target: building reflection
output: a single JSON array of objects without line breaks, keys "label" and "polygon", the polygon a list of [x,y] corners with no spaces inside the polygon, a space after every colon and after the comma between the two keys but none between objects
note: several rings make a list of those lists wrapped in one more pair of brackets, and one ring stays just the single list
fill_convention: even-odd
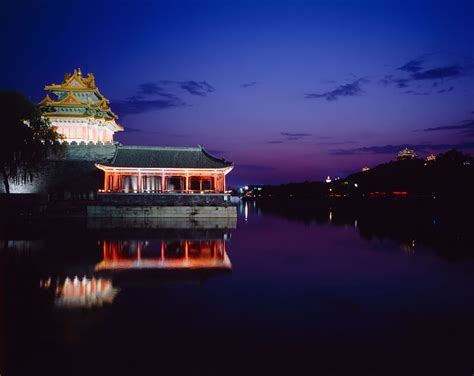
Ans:
[{"label": "building reflection", "polygon": [[78,278],[77,276],[72,279],[68,277],[62,281],[58,280],[53,283],[51,278],[40,281],[40,287],[52,291],[54,295],[54,302],[55,306],[63,308],[87,308],[100,307],[106,304],[111,304],[118,292],[118,289],[114,288],[111,280],[104,278],[88,277]]},{"label": "building reflection", "polygon": [[95,219],[84,222],[55,222],[56,232],[49,231],[50,222],[38,222],[35,226],[23,227],[25,231],[20,231],[18,226],[0,226],[0,265],[8,265],[8,277],[13,281],[21,280],[25,291],[21,295],[39,296],[42,303],[60,308],[84,308],[91,309],[111,305],[118,297],[133,292],[127,288],[133,286],[153,287],[168,282],[202,283],[209,279],[232,272],[232,265],[227,252],[228,242],[236,225],[236,218],[210,219],[143,218],[133,219]]},{"label": "building reflection", "polygon": [[103,260],[95,266],[95,272],[140,269],[161,269],[165,270],[184,269],[216,269],[231,270],[231,263],[226,252],[225,239],[191,239],[187,240],[179,239],[162,239],[144,240],[139,239],[135,240],[103,240]]}]

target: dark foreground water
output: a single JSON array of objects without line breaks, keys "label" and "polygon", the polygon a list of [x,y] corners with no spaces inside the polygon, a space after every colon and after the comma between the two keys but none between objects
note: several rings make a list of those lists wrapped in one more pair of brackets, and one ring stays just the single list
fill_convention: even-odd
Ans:
[{"label": "dark foreground water", "polygon": [[474,255],[472,220],[455,215],[462,209],[442,209],[397,203],[313,208],[304,203],[295,204],[257,203],[241,204],[237,222],[227,221],[184,222],[180,221],[24,221],[3,223],[0,234],[0,372],[1,376],[22,375],[206,375],[215,374],[270,375],[274,374],[363,375],[472,375],[474,371]]}]

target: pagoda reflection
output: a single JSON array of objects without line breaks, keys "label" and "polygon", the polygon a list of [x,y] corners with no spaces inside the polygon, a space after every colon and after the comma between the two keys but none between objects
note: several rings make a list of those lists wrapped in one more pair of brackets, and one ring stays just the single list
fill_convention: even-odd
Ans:
[{"label": "pagoda reflection", "polygon": [[54,292],[54,302],[55,306],[63,308],[86,308],[101,307],[106,304],[111,304],[119,291],[114,287],[111,280],[106,278],[86,277],[78,278],[76,275],[73,279],[67,277],[63,280],[57,280],[53,282],[51,278],[40,281],[40,287]]}]

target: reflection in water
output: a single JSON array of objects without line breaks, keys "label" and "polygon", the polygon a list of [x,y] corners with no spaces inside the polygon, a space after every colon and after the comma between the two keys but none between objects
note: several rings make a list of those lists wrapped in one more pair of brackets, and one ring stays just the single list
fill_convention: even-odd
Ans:
[{"label": "reflection in water", "polygon": [[[392,207],[328,205],[323,207],[295,201],[266,207],[259,202],[247,204],[247,223],[243,204],[238,228],[232,235],[232,248],[227,241],[232,229],[221,223],[149,221],[37,222],[30,226],[8,225],[0,254],[0,271],[5,281],[0,287],[0,374],[149,375],[159,371],[170,375],[219,374],[304,374],[309,370],[321,375],[386,374],[388,364],[395,374],[440,374],[469,374],[472,364],[474,290],[471,223],[454,221],[447,211],[413,210],[400,204]],[[14,243],[22,239],[44,241],[38,252],[22,252],[34,243]],[[51,310],[55,307],[104,307],[101,309]],[[448,262],[429,251],[454,258],[457,262]],[[2,359],[8,359],[7,367],[2,367]],[[329,224],[329,206],[333,221]],[[263,216],[255,215],[261,208]]]},{"label": "reflection in water", "polygon": [[[270,200],[257,201],[257,207],[261,209],[264,215],[276,215],[291,221],[302,222],[306,225],[326,223],[335,226],[353,226],[358,232],[361,238],[370,242],[374,240],[388,239],[396,243],[404,253],[413,254],[415,247],[415,238],[417,246],[429,246],[440,256],[451,259],[473,257],[472,248],[474,241],[474,233],[471,229],[471,221],[466,221],[464,216],[458,215],[459,206],[434,201],[412,200],[372,200],[350,201],[338,200],[330,203],[295,199],[293,200],[277,202]],[[474,205],[470,201],[463,204],[463,211],[468,214],[474,210]]]},{"label": "reflection in water", "polygon": [[215,268],[220,269],[231,269],[231,264],[225,250],[225,240],[221,239],[190,240],[174,239],[169,240],[103,240],[103,260],[95,266],[95,271],[137,269],[211,269]]},{"label": "reflection in water", "polygon": [[72,279],[68,278],[61,282],[59,280],[53,283],[51,278],[40,281],[40,287],[54,291],[54,302],[57,307],[66,308],[90,308],[112,303],[119,290],[114,288],[110,279],[98,278],[93,277],[91,278],[84,277],[79,279],[77,276]]}]

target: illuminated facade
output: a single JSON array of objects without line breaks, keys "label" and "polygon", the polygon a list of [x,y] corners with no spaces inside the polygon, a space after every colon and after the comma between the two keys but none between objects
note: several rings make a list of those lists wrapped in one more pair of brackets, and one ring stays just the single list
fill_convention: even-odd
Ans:
[{"label": "illuminated facade", "polygon": [[431,154],[427,156],[425,160],[428,162],[432,162],[436,161],[436,157],[437,158],[434,154]]},{"label": "illuminated facade", "polygon": [[96,143],[100,142],[104,143],[113,142],[114,133],[124,129],[115,121],[119,118],[111,109],[109,105],[109,100],[102,95],[96,85],[94,75],[90,73],[84,78],[80,69],[75,69],[72,74],[68,73],[66,74],[62,83],[49,85],[45,86],[45,90],[49,92],[39,104],[44,117],[48,118],[59,134],[63,135],[66,142],[70,143],[74,142],[79,143]]},{"label": "illuminated facade", "polygon": [[224,193],[226,189],[226,175],[234,168],[232,163],[212,156],[201,146],[193,148],[155,147],[125,146],[119,145],[111,163],[95,165],[105,173],[103,192],[122,193]]}]

